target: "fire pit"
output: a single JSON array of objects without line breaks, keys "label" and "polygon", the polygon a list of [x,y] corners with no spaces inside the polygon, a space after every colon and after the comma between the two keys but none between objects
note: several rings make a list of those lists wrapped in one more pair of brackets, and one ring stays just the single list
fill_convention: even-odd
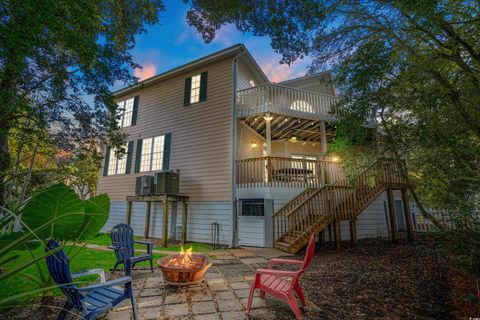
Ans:
[{"label": "fire pit", "polygon": [[204,280],[205,272],[211,267],[212,263],[208,256],[201,254],[192,253],[192,248],[184,251],[182,246],[180,251],[182,252],[167,256],[158,260],[158,264],[162,271],[164,279],[169,285],[180,286],[200,283]]}]

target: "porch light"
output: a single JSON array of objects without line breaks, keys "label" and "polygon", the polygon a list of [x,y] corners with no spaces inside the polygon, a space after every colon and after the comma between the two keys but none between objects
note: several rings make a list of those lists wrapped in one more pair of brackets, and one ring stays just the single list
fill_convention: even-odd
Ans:
[{"label": "porch light", "polygon": [[316,143],[312,143],[312,146],[316,146]]},{"label": "porch light", "polygon": [[295,136],[294,135],[291,139],[292,142],[295,142],[297,140]]},{"label": "porch light", "polygon": [[305,146],[306,144],[306,142],[303,142],[302,145]]},{"label": "porch light", "polygon": [[264,117],[264,118],[266,122],[271,122],[269,121],[273,120],[273,116],[269,115],[265,116]]},{"label": "porch light", "polygon": [[257,143],[254,141],[251,142],[251,147],[253,148],[257,147]]},{"label": "porch light", "polygon": [[332,160],[335,162],[339,162],[340,160],[340,158],[335,156],[335,158],[334,156]]}]

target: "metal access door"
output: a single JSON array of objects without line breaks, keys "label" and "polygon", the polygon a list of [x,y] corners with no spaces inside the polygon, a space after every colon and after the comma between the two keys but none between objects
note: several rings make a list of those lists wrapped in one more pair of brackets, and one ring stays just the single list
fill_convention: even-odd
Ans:
[{"label": "metal access door", "polygon": [[273,200],[269,199],[262,199],[240,199],[238,202],[238,241],[239,245],[261,247],[272,247],[273,245],[272,210],[273,212]]}]

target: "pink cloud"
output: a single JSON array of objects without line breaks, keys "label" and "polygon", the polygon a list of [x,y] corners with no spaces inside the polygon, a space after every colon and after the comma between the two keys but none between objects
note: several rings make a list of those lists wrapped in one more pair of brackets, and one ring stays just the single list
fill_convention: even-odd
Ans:
[{"label": "pink cloud", "polygon": [[270,81],[278,83],[286,80],[299,77],[305,75],[305,71],[303,66],[297,65],[301,67],[301,71],[293,64],[289,66],[286,64],[280,64],[275,60],[265,61],[260,63],[261,68],[270,80]]},{"label": "pink cloud", "polygon": [[150,62],[144,63],[141,69],[139,68],[134,69],[134,76],[140,79],[138,80],[141,81],[149,78],[154,76],[156,71],[156,68],[154,64]]}]

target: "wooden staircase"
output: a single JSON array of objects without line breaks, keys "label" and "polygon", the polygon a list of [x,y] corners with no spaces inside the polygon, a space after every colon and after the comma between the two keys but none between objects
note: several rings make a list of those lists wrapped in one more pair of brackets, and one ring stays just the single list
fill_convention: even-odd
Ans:
[{"label": "wooden staircase", "polygon": [[355,177],[354,181],[350,184],[346,178],[332,184],[323,186],[317,189],[306,189],[273,214],[274,247],[290,253],[295,253],[308,243],[309,237],[313,232],[318,233],[324,229],[335,220],[345,220],[349,221],[356,220],[357,216],[383,192],[388,189],[406,189],[406,183],[397,171],[397,164],[393,161],[384,160],[375,162],[372,167],[362,172]]}]

